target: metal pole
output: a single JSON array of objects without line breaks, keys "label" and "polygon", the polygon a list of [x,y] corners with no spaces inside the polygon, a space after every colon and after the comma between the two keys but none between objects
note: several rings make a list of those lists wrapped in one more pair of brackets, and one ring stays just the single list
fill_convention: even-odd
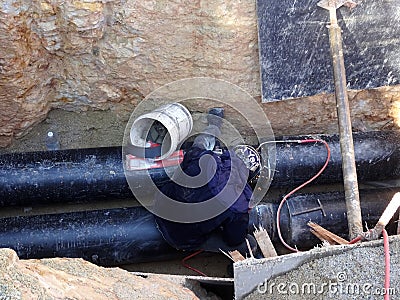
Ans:
[{"label": "metal pole", "polygon": [[346,3],[342,0],[336,1],[322,1],[317,5],[329,10],[330,17],[329,34],[333,68],[338,119],[342,165],[347,215],[349,231],[349,235],[352,240],[363,232],[361,211],[357,177],[355,160],[350,111],[346,85],[347,86],[344,62],[342,43],[341,29],[337,22],[336,9]]}]

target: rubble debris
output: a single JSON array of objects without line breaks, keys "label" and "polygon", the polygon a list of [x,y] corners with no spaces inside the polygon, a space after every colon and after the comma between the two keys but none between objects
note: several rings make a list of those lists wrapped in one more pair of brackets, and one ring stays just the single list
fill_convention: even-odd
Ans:
[{"label": "rubble debris", "polygon": [[188,299],[192,300],[199,299],[194,293],[187,288],[160,277],[155,276],[148,278],[137,276],[119,268],[103,268],[79,258],[61,258],[34,260],[20,260],[15,252],[11,249],[1,248],[0,253],[0,271],[1,275],[0,298],[5,299],[86,299],[111,300],[134,299]]},{"label": "rubble debris", "polygon": [[[310,299],[382,299],[384,288],[383,284],[384,268],[384,249],[382,240],[377,240],[355,245],[339,245],[315,248],[309,251],[288,254],[266,259],[246,260],[234,264],[235,286],[235,299],[282,299],[299,300]],[[400,292],[400,276],[394,276],[400,272],[400,239],[396,236],[389,237],[391,258],[391,289],[387,291],[395,299]],[[332,288],[328,290],[330,283]]]}]

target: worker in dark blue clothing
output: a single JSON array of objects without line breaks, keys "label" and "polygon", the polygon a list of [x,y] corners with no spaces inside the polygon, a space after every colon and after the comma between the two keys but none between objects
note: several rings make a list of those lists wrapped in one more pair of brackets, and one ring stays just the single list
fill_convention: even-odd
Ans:
[{"label": "worker in dark blue clothing", "polygon": [[[213,152],[216,139],[220,133],[221,120],[212,116],[209,119],[209,126],[195,139],[191,148],[186,152],[180,169],[176,171],[172,179],[179,179],[166,184],[161,190],[164,195],[176,201],[187,203],[196,203],[206,201],[214,197],[226,206],[226,210],[214,217],[203,221],[191,223],[182,223],[164,219],[160,216],[155,216],[158,227],[164,238],[168,243],[177,249],[184,250],[194,250],[203,249],[211,235],[215,233],[221,235],[225,245],[231,248],[246,249],[243,245],[247,236],[247,231],[249,220],[249,201],[253,192],[247,182],[249,172],[244,163],[237,157],[233,151],[224,151],[221,155]],[[225,248],[221,244],[218,248]]]}]

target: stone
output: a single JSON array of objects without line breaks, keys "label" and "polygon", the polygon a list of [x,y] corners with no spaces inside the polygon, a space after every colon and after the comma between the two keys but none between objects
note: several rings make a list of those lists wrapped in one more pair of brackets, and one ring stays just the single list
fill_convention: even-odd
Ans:
[{"label": "stone", "polygon": [[[234,264],[235,280],[235,293],[236,299],[300,299],[381,299],[385,293],[384,284],[385,261],[384,257],[383,240],[378,240],[359,244],[321,247],[304,252],[299,252],[266,259],[249,259]],[[400,262],[399,258],[400,244],[399,236],[391,236],[389,240],[390,244],[390,290],[385,291],[397,299],[400,292],[399,287]]]},{"label": "stone", "polygon": [[1,60],[0,125],[0,146],[8,145],[13,138],[23,135],[36,124],[44,120],[49,111],[56,108],[77,112],[92,109],[119,112],[131,109],[150,92],[166,83],[186,77],[205,76],[228,79],[256,95],[258,89],[257,42],[255,3],[231,3],[223,0],[211,1],[118,1],[114,0],[98,1],[53,1],[3,0],[0,10],[0,51],[5,54]]},{"label": "stone", "polygon": [[97,266],[81,259],[67,258],[59,258],[35,260],[19,260],[14,250],[2,248],[0,252],[0,276],[1,280],[0,287],[0,299],[100,299],[108,300],[137,299],[199,299],[192,291],[180,284],[167,280],[167,278],[154,275],[148,278],[134,275],[120,268],[105,268]]}]

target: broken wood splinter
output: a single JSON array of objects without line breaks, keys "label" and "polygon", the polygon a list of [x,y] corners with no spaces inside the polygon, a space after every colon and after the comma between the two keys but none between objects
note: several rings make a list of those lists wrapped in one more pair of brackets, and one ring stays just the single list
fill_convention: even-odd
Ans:
[{"label": "broken wood splinter", "polygon": [[384,211],[374,228],[362,234],[362,238],[365,240],[375,240],[379,238],[382,232],[386,226],[393,217],[400,206],[400,192],[399,192],[394,195],[392,199],[387,206]]},{"label": "broken wood splinter", "polygon": [[308,222],[307,225],[312,228],[311,231],[314,235],[322,241],[326,241],[331,245],[335,245],[339,244],[340,245],[349,244],[349,242],[348,241],[333,233],[328,230],[317,224],[312,222]]}]

